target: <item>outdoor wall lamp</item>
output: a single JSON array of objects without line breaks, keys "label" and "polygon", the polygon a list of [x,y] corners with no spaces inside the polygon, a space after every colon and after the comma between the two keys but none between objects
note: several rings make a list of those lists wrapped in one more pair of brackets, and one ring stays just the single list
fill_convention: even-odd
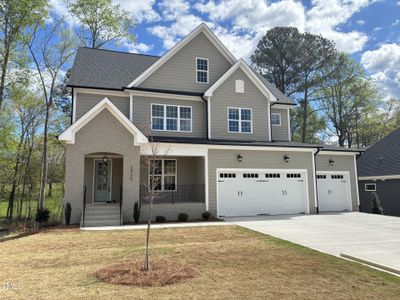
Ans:
[{"label": "outdoor wall lamp", "polygon": [[103,157],[103,162],[106,163],[107,163],[107,158],[106,153]]},{"label": "outdoor wall lamp", "polygon": [[237,157],[238,162],[242,162],[243,158],[244,157],[240,154],[238,154]]},{"label": "outdoor wall lamp", "polygon": [[332,166],[334,165],[334,160],[333,159],[329,159],[329,165]]},{"label": "outdoor wall lamp", "polygon": [[287,163],[288,163],[290,159],[289,155],[285,154],[283,158],[283,160]]}]

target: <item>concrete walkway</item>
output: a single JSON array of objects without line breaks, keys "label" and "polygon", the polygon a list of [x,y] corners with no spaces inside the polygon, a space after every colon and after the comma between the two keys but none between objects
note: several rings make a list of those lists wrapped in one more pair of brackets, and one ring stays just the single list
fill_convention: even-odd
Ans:
[{"label": "concrete walkway", "polygon": [[224,221],[256,231],[267,234],[317,250],[323,252],[337,256],[344,254],[364,260],[387,266],[396,270],[400,270],[400,218],[394,217],[352,212],[350,213],[326,214],[312,215],[267,216],[236,218],[226,218]]},{"label": "concrete walkway", "polygon": [[[175,223],[153,224],[151,226],[152,229],[163,228],[179,228],[194,227],[217,226],[221,226],[232,225],[232,224],[224,222],[219,221],[215,222],[193,222]],[[80,230],[91,231],[99,231],[122,230],[142,230],[147,228],[147,224],[139,224],[137,225],[133,225],[113,226],[109,226],[87,227],[81,227]]]}]

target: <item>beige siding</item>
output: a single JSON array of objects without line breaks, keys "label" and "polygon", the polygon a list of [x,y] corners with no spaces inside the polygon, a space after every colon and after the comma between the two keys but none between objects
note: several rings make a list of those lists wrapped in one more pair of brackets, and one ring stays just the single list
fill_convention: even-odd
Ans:
[{"label": "beige siding", "polygon": [[[275,169],[306,169],[307,173],[309,204],[310,213],[316,212],[315,205],[314,180],[314,171],[312,166],[313,154],[309,152],[271,151],[247,150],[209,150],[208,156],[209,178],[209,209],[213,214],[217,214],[217,206],[216,173],[218,168],[242,168]],[[283,162],[283,155],[285,154],[289,155],[290,159],[289,163]],[[238,162],[236,157],[239,152],[243,157],[243,162]]]},{"label": "beige siding", "polygon": [[203,100],[196,101],[188,100],[180,100],[166,99],[150,97],[134,96],[133,101],[133,123],[139,128],[149,128],[151,121],[151,104],[164,104],[188,106],[192,106],[192,132],[183,132],[161,131],[152,131],[153,135],[158,136],[168,136],[205,138],[207,137],[206,104]]},{"label": "beige siding", "polygon": [[[210,101],[211,105],[211,138],[216,139],[244,140],[269,141],[269,131],[268,100],[252,82],[242,70],[238,69],[215,91]],[[228,122],[227,111],[228,107],[252,108],[252,117],[253,133],[228,133]],[[236,79],[244,80],[244,93],[235,93],[235,81]]]},{"label": "beige siding", "polygon": [[[318,154],[316,158],[316,165],[317,171],[345,171],[349,172],[350,176],[351,195],[352,201],[353,211],[358,211],[359,209],[358,205],[357,188],[358,181],[355,175],[354,154],[348,155],[332,155]],[[334,165],[332,166],[329,165],[329,160],[334,159]]]},{"label": "beige siding", "polygon": [[[232,66],[219,51],[209,40],[203,33],[201,33],[191,41],[165,63],[160,68],[141,84],[139,85],[140,87],[149,88],[186,91],[197,92],[204,92],[220,77]],[[196,57],[207,58],[209,61],[209,84],[196,84]]]},{"label": "beige siding", "polygon": [[271,112],[272,113],[277,113],[281,115],[281,125],[279,126],[271,126],[272,138],[273,141],[289,141],[288,130],[289,123],[288,118],[288,109],[273,108],[273,106],[272,105]]},{"label": "beige siding", "polygon": [[74,105],[76,105],[76,121],[81,117],[93,107],[102,100],[106,97],[111,100],[112,103],[119,109],[129,118],[129,97],[124,97],[104,95],[93,94],[81,93],[77,93]]}]

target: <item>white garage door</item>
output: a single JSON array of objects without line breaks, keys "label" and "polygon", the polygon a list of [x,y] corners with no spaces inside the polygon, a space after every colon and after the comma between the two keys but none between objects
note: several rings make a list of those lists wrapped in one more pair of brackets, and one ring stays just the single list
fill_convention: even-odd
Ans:
[{"label": "white garage door", "polygon": [[318,196],[318,201],[319,211],[323,212],[346,211],[351,209],[349,178],[349,174],[346,172],[317,172]]},{"label": "white garage door", "polygon": [[271,215],[284,214],[296,214],[308,211],[306,170],[294,170],[286,171],[269,169],[265,170],[233,170],[226,169],[222,170],[218,170],[217,179],[218,197],[218,216],[252,216],[260,214],[267,214]]}]

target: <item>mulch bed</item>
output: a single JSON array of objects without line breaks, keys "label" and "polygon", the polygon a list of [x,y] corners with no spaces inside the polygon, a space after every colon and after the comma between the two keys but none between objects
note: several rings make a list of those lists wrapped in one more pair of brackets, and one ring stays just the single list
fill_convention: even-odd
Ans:
[{"label": "mulch bed", "polygon": [[122,262],[109,266],[98,271],[96,273],[97,278],[104,282],[123,285],[130,285],[142,287],[151,286],[162,286],[175,284],[187,280],[196,276],[196,270],[177,262],[161,261],[154,261],[150,260],[149,269],[148,271],[143,270],[143,261],[126,262]]}]

